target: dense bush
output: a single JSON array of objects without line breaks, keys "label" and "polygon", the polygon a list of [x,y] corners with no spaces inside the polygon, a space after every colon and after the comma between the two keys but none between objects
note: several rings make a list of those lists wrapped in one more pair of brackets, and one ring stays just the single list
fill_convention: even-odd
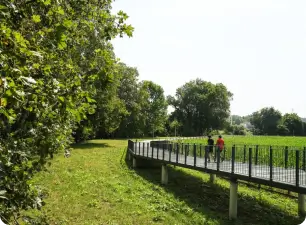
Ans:
[{"label": "dense bush", "polygon": [[[87,115],[95,112],[94,103],[91,93],[97,93],[97,81],[101,92],[107,92],[115,74],[116,60],[109,41],[116,36],[126,34],[131,36],[133,28],[124,23],[128,15],[120,11],[117,16],[110,13],[111,1],[87,0],[70,1],[52,0],[16,1],[2,0],[0,6],[0,71],[2,76],[0,80],[1,87],[0,92],[1,101],[0,114],[0,156],[1,166],[0,193],[0,214],[3,221],[8,222],[19,217],[19,210],[38,206],[40,202],[37,190],[30,187],[27,181],[31,178],[32,174],[44,164],[48,155],[52,157],[54,152],[63,151],[72,141],[71,134],[81,120],[85,119]],[[88,130],[82,133],[88,134]]]},{"label": "dense bush", "polygon": [[244,126],[240,125],[228,125],[225,129],[225,131],[224,129],[225,134],[238,135],[246,135],[247,132]]}]

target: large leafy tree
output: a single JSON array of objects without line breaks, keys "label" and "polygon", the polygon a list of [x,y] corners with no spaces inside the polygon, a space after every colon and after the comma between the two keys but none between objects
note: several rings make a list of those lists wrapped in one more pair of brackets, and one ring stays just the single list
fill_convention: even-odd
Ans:
[{"label": "large leafy tree", "polygon": [[95,103],[95,111],[92,115],[88,113],[79,126],[75,133],[75,137],[76,141],[81,141],[85,139],[92,138],[123,137],[136,137],[153,135],[153,132],[160,134],[164,132],[167,118],[166,112],[167,104],[161,86],[149,81],[138,82],[138,72],[136,68],[130,67],[120,62],[114,66],[115,70],[113,79],[105,85],[103,80],[97,79],[94,85],[93,91],[90,95]]},{"label": "large leafy tree", "polygon": [[[1,87],[0,92],[1,101],[0,118],[1,177],[6,179],[0,179],[0,215],[4,222],[17,217],[19,209],[35,205],[37,196],[31,192],[27,181],[31,178],[32,171],[39,165],[43,164],[47,155],[57,151],[64,150],[71,142],[71,134],[76,125],[88,115],[94,113],[94,102],[92,93],[99,93],[104,94],[102,98],[109,99],[106,93],[115,77],[115,59],[109,41],[116,36],[125,34],[132,35],[132,27],[124,23],[128,16],[121,11],[116,15],[111,14],[111,0],[102,1],[96,0],[79,0],[75,1],[53,0],[16,1],[2,0],[0,6],[0,71],[2,76],[0,82]],[[121,104],[118,99],[110,99],[115,104],[107,108],[108,112],[114,112]],[[105,124],[109,132],[117,126],[106,120]],[[100,85],[97,91],[97,81]],[[119,110],[120,115],[125,113]]]},{"label": "large leafy tree", "polygon": [[227,89],[223,84],[214,84],[200,79],[196,79],[189,82],[177,89],[175,96],[168,96],[168,103],[174,107],[173,117],[177,119],[183,126],[183,135],[199,135],[210,129],[219,129],[223,127],[230,114],[230,101],[233,95]]},{"label": "large leafy tree", "polygon": [[172,130],[174,130],[174,136],[176,137],[178,129],[180,129],[178,128],[182,126],[181,125],[176,119],[172,121],[169,125]]},{"label": "large leafy tree", "polygon": [[288,130],[289,131],[288,134],[293,135],[303,135],[304,131],[303,130],[303,123],[300,117],[295,113],[286,113],[282,118],[282,125],[286,127]]},{"label": "large leafy tree", "polygon": [[242,124],[244,121],[243,117],[242,117],[238,115],[232,115],[231,118],[233,124],[238,125]]},{"label": "large leafy tree", "polygon": [[250,119],[251,124],[253,125],[257,133],[257,134],[261,134],[276,135],[278,131],[278,124],[279,124],[282,117],[281,112],[272,107],[265,107],[267,108],[262,108],[262,109],[253,113]]},{"label": "large leafy tree", "polygon": [[165,125],[167,118],[167,102],[164,93],[163,88],[159,85],[158,85],[151,81],[143,81],[140,83],[139,96],[140,94],[141,114],[141,119],[140,124],[142,132],[143,130],[143,135],[147,135],[152,134],[154,137],[155,133],[162,133],[165,129]]},{"label": "large leafy tree", "polygon": [[139,86],[138,78],[139,74],[137,68],[129,67],[122,63],[118,64],[118,72],[121,74],[120,85],[118,89],[118,95],[120,99],[124,102],[126,110],[128,112],[121,122],[118,131],[115,133],[120,137],[133,137],[138,136],[142,133],[140,129],[141,113],[141,102],[143,99],[139,94]]}]

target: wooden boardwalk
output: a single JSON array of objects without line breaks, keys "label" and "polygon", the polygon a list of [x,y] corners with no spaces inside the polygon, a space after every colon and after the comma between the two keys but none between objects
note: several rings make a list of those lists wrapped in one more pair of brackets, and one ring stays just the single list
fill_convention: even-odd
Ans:
[{"label": "wooden boardwalk", "polygon": [[[149,141],[135,142],[129,140],[128,145],[129,156],[133,158],[133,167],[137,167],[138,163],[149,164],[148,160],[152,162],[160,162],[156,165],[161,165],[161,184],[168,184],[168,173],[167,164],[174,165],[205,172],[210,174],[211,181],[213,182],[216,174],[230,179],[229,208],[229,218],[233,219],[237,218],[238,190],[238,184],[237,180],[243,180],[255,183],[283,189],[296,192],[298,193],[298,211],[300,215],[306,215],[306,180],[305,163],[300,166],[299,149],[295,153],[296,161],[288,167],[288,152],[286,149],[284,167],[276,166],[273,165],[273,151],[271,147],[269,150],[269,155],[261,155],[255,154],[255,162],[253,162],[252,153],[252,148],[249,149],[248,160],[246,160],[246,150],[243,151],[243,160],[236,158],[236,147],[232,147],[231,156],[227,155],[226,160],[222,161],[219,153],[216,162],[208,162],[208,156],[207,152],[202,153],[201,146],[199,155],[195,144],[190,156],[189,145],[184,146],[180,149],[177,144],[174,150],[173,146],[162,143],[157,144]],[[304,148],[302,162],[306,161],[306,151]],[[265,162],[269,161],[268,165],[259,162]]]},{"label": "wooden boardwalk", "polygon": [[253,163],[233,162],[229,160],[221,162],[210,162],[204,157],[186,155],[178,153],[175,151],[170,152],[169,150],[149,147],[147,142],[138,143],[134,147],[134,149],[129,149],[133,152],[134,156],[144,158],[150,160],[156,160],[165,162],[167,164],[179,165],[179,166],[221,175],[231,178],[235,178],[261,184],[267,185],[300,193],[306,194],[306,174],[305,170],[293,168],[271,167],[267,165],[256,165]]}]

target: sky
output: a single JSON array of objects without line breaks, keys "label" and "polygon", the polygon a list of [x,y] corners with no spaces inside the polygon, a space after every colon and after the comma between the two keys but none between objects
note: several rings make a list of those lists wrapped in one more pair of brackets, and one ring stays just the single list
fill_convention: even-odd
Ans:
[{"label": "sky", "polygon": [[306,91],[306,0],[187,0],[116,0],[113,4],[113,13],[123,10],[130,18],[126,21],[135,28],[132,38],[116,38],[113,42],[116,56],[129,66],[138,68],[140,80],[150,80],[162,86],[166,95],[174,95],[178,87],[191,80],[198,78],[215,83],[223,83],[233,95],[233,100],[231,104],[231,114],[247,115],[264,107],[272,106],[284,113],[296,112],[300,117],[306,117],[306,102],[304,98]]}]

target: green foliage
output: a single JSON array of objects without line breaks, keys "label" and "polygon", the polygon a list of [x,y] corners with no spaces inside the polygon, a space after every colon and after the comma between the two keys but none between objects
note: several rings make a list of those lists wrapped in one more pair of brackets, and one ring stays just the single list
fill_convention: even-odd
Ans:
[{"label": "green foliage", "polygon": [[[95,112],[83,119],[74,136],[76,141],[81,141],[90,138],[129,137],[135,137],[152,136],[153,132],[158,133],[164,133],[167,117],[166,113],[167,105],[162,87],[150,81],[146,81],[138,82],[138,72],[136,68],[129,67],[122,63],[116,63],[114,67],[114,73],[111,82],[107,83],[106,87],[100,85],[105,81],[97,79],[94,85],[95,87],[91,93],[90,97],[95,101]],[[91,133],[86,134],[87,130]]]},{"label": "green foliage", "polygon": [[[45,162],[48,155],[52,158],[54,152],[63,151],[68,147],[72,140],[71,135],[77,124],[89,114],[93,114],[93,107],[92,93],[104,92],[100,99],[106,99],[113,102],[112,106],[106,108],[106,113],[111,113],[115,116],[120,116],[125,114],[118,99],[109,97],[107,90],[112,88],[110,84],[114,78],[116,61],[109,41],[116,36],[126,34],[131,37],[133,28],[125,23],[127,16],[123,11],[114,16],[110,12],[112,0],[102,1],[95,0],[83,1],[42,0],[36,1],[13,1],[3,0],[0,6],[0,72],[2,76],[0,80],[0,96],[1,100],[0,117],[1,180],[0,185],[1,194],[0,213],[2,220],[6,222],[19,217],[18,210],[30,207],[37,207],[40,201],[35,189],[30,187],[28,182],[35,170],[39,169]],[[106,120],[104,125],[108,132],[114,130],[118,125]],[[95,85],[98,81],[100,85],[98,92]],[[90,127],[85,132],[89,133]]]},{"label": "green foliage", "polygon": [[236,124],[234,125],[227,125],[224,130],[225,134],[240,135],[246,135],[246,128],[245,130],[244,126],[240,125],[236,125]]},{"label": "green foliage", "polygon": [[179,128],[183,125],[175,119],[176,120],[174,120],[170,123],[170,127],[173,131],[174,129],[175,135],[176,136],[178,128]]},{"label": "green foliage", "polygon": [[142,123],[141,125],[144,131],[144,135],[147,134],[151,134],[154,136],[154,132],[163,132],[165,128],[165,123],[167,119],[167,104],[162,87],[156,84],[151,81],[144,81],[140,83],[140,94],[142,97],[141,105],[142,111]]},{"label": "green foliage", "polygon": [[276,134],[284,136],[287,135],[295,135],[299,136],[304,135],[305,131],[304,123],[300,117],[295,113],[287,113],[282,116],[280,112],[272,107],[268,108],[264,108],[259,111],[255,112],[251,115],[250,122],[254,127],[253,134],[259,134],[276,135]]},{"label": "green foliage", "polygon": [[289,114],[287,112],[282,118],[282,125],[286,127],[288,130],[288,134],[295,135],[303,135],[304,131],[303,130],[303,123],[301,119],[297,114],[293,113]]},{"label": "green foliage", "polygon": [[230,102],[232,95],[223,84],[213,84],[200,79],[196,79],[189,82],[177,89],[175,97],[171,96],[168,96],[168,103],[173,106],[176,110],[172,113],[172,117],[177,119],[183,125],[182,130],[184,136],[188,136],[199,135],[207,132],[208,129],[219,129],[223,128],[227,118],[229,117]]},{"label": "green foliage", "polygon": [[253,113],[251,118],[250,121],[252,125],[254,125],[255,131],[256,129],[258,133],[255,134],[261,134],[276,135],[277,133],[277,127],[282,117],[281,113],[277,110],[272,107],[269,108],[264,108],[259,111]]},{"label": "green foliage", "polygon": [[241,123],[245,122],[244,118],[240,116],[236,115],[232,115],[231,118],[232,116],[232,120],[233,124],[238,125],[243,124]]},{"label": "green foliage", "polygon": [[290,132],[286,125],[282,124],[278,124],[280,125],[277,125],[277,133],[282,136],[286,136],[289,135]]}]

